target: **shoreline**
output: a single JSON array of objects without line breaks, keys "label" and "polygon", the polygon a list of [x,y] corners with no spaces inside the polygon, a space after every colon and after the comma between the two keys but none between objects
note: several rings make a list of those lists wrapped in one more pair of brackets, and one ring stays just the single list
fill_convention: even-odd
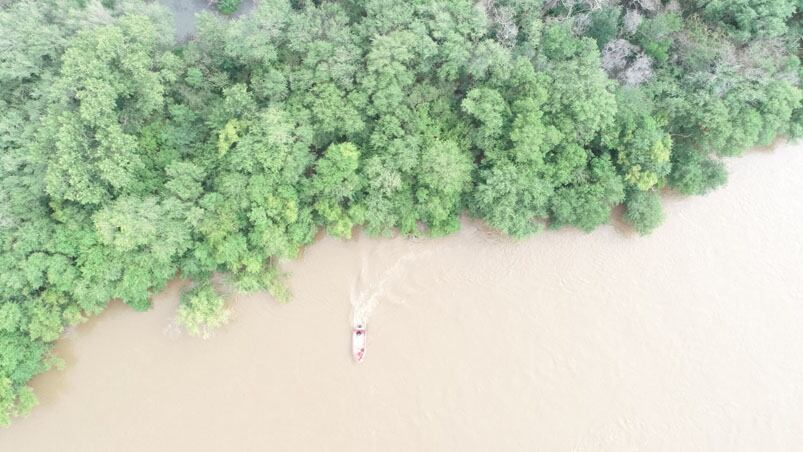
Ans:
[{"label": "shoreline", "polygon": [[[705,196],[666,200],[667,223],[648,237],[625,236],[610,224],[587,234],[577,230],[549,230],[523,241],[501,240],[471,222],[455,235],[436,239],[370,238],[360,234],[349,242],[326,237],[307,247],[298,260],[283,263],[295,301],[279,305],[263,293],[233,296],[234,318],[208,341],[171,330],[181,281],[174,281],[155,298],[153,310],[139,314],[118,303],[59,341],[55,349],[68,361],[65,369],[40,375],[32,382],[42,402],[29,417],[18,419],[0,435],[0,445],[16,450],[57,450],[47,438],[59,437],[75,451],[117,445],[117,450],[164,450],[233,447],[245,450],[257,444],[289,450],[352,449],[360,444],[402,451],[431,447],[454,450],[531,450],[537,446],[553,450],[624,450],[636,443],[654,445],[651,450],[709,450],[712,444],[725,444],[734,430],[742,433],[736,451],[791,444],[803,437],[801,408],[790,401],[803,396],[794,376],[803,374],[803,310],[796,301],[803,295],[803,283],[794,271],[802,266],[803,181],[796,176],[803,167],[803,144],[729,160],[730,184]],[[357,367],[349,356],[351,300],[377,289],[383,280],[383,293],[369,325],[368,359]],[[87,435],[85,425],[103,426],[104,436]],[[483,416],[489,407],[509,414],[504,418]],[[138,437],[130,437],[123,426],[140,424]],[[388,271],[404,256],[411,256],[395,273]],[[773,412],[775,424],[756,423]],[[197,425],[215,426],[199,432]]]}]

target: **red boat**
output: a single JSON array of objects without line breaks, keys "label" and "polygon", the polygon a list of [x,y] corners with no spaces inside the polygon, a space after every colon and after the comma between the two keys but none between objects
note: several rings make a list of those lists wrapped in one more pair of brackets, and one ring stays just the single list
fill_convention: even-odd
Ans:
[{"label": "red boat", "polygon": [[365,356],[366,348],[366,331],[365,326],[361,324],[356,324],[353,329],[352,340],[352,350],[353,356],[356,362],[359,363],[363,361]]}]

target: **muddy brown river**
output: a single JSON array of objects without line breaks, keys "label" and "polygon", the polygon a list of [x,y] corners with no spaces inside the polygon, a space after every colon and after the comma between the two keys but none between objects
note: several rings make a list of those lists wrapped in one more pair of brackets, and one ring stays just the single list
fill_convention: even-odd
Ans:
[{"label": "muddy brown river", "polygon": [[[503,238],[469,221],[458,235],[436,240],[376,239],[360,236],[348,242],[326,237],[307,248],[300,260],[284,264],[295,299],[282,306],[263,293],[232,297],[233,320],[207,341],[179,332],[174,323],[180,280],[154,299],[154,310],[139,314],[119,304],[67,334],[55,348],[68,365],[34,379],[33,385],[42,402],[31,415],[0,431],[1,451],[538,451],[800,451],[803,437],[803,146],[782,146],[772,152],[756,150],[730,162],[729,186],[703,197],[666,199],[667,222],[649,237],[638,237],[618,222],[589,234],[571,230],[549,231],[519,243]],[[368,322],[368,348],[365,362],[357,366],[350,357],[350,327],[354,317]]]}]

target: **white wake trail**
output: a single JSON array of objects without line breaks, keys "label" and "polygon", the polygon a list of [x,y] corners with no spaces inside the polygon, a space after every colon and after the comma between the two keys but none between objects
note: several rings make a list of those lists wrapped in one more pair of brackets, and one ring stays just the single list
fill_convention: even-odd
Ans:
[{"label": "white wake trail", "polygon": [[409,251],[400,257],[386,270],[382,273],[377,280],[364,289],[360,289],[361,286],[365,286],[366,282],[369,278],[367,274],[368,270],[368,266],[364,264],[361,270],[359,280],[355,282],[355,286],[352,291],[351,301],[352,309],[352,320],[354,325],[366,325],[370,317],[382,298],[386,296],[386,291],[388,284],[392,282],[402,275],[406,267],[414,261],[428,254],[428,252],[420,253]]}]

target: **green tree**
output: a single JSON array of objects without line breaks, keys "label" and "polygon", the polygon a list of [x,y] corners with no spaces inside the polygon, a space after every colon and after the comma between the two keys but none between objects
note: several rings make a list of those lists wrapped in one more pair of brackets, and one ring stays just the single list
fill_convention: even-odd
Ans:
[{"label": "green tree", "polygon": [[242,0],[216,0],[216,6],[219,11],[224,14],[232,14],[236,12],[239,8]]},{"label": "green tree", "polygon": [[360,152],[352,143],[342,143],[329,146],[322,157],[315,162],[315,174],[311,180],[311,191],[314,201],[314,208],[320,222],[326,225],[328,232],[336,236],[348,239],[351,235],[353,226],[359,223],[362,215],[356,201],[363,182],[359,176]]},{"label": "green tree", "polygon": [[722,24],[738,39],[744,41],[757,37],[774,37],[782,35],[787,31],[786,22],[800,6],[798,0],[696,0],[696,6],[702,13],[703,17],[715,24]]},{"label": "green tree", "polygon": [[156,28],[150,20],[141,16],[126,16],[117,24],[100,27],[79,33],[64,52],[61,76],[52,88],[52,100],[40,140],[48,164],[46,177],[48,194],[56,198],[87,204],[98,204],[116,194],[138,192],[142,172],[147,171],[139,148],[135,130],[164,108],[164,82],[175,75],[169,70],[170,56],[164,55],[156,38]]},{"label": "green tree", "polygon": [[590,231],[598,226],[609,222],[612,207],[624,201],[625,196],[624,185],[608,155],[591,159],[588,169],[584,172],[582,182],[557,189],[552,200],[551,210],[553,227],[568,225],[574,226],[585,231]]},{"label": "green tree", "polygon": [[628,192],[625,201],[625,212],[624,217],[640,234],[645,235],[651,232],[660,225],[663,220],[663,215],[659,193],[654,190],[649,191],[633,190]]},{"label": "green tree", "polygon": [[195,286],[182,294],[177,314],[177,323],[191,335],[209,339],[213,330],[227,323],[230,317],[230,311],[226,306],[224,300],[215,290],[208,281]]},{"label": "green tree", "polygon": [[615,122],[610,133],[605,134],[602,141],[607,148],[614,152],[617,165],[627,185],[641,191],[646,191],[658,186],[662,186],[671,168],[670,164],[672,144],[671,136],[666,132],[664,126],[655,118],[651,101],[639,90],[624,88],[619,90],[617,98],[618,109]]},{"label": "green tree", "polygon": [[459,216],[462,209],[462,197],[470,187],[473,166],[471,156],[466,150],[460,148],[455,141],[440,141],[436,140],[427,144],[421,153],[421,162],[418,168],[418,175],[416,197],[419,212],[418,217],[426,224],[433,235],[442,235],[454,232],[459,229]]},{"label": "green tree", "polygon": [[660,62],[664,62],[668,60],[669,56],[669,50],[674,41],[674,34],[682,29],[683,24],[680,15],[674,12],[665,12],[659,14],[654,17],[643,20],[637,30],[635,37],[636,43],[640,45],[648,55]]},{"label": "green tree", "polygon": [[622,11],[620,7],[604,7],[591,12],[590,17],[590,24],[586,31],[586,35],[594,39],[600,50],[610,41],[616,37],[620,30],[620,20],[622,15]]}]

